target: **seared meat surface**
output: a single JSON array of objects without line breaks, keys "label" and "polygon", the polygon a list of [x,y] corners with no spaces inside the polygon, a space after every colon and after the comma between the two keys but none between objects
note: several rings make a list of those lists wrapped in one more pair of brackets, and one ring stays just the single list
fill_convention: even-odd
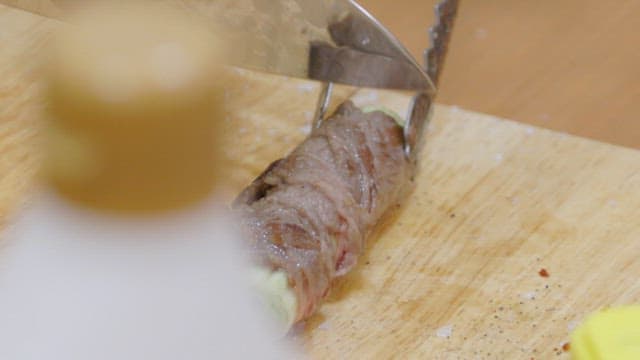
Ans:
[{"label": "seared meat surface", "polygon": [[275,162],[237,197],[234,206],[242,216],[245,234],[256,261],[273,271],[282,270],[287,274],[290,286],[296,294],[298,306],[296,320],[303,319],[311,315],[328,292],[333,281],[353,268],[364,247],[365,239],[385,212],[400,200],[412,174],[413,167],[404,155],[402,129],[393,118],[380,111],[364,113],[348,101],[286,157]]}]

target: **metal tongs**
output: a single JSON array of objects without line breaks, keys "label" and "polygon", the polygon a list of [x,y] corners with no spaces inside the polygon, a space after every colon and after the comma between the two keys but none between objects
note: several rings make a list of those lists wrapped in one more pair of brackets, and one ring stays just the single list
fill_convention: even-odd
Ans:
[{"label": "metal tongs", "polygon": [[333,15],[333,21],[328,26],[332,39],[338,47],[316,42],[311,43],[308,74],[309,79],[324,81],[314,118],[314,125],[319,126],[324,118],[326,110],[330,102],[333,83],[340,83],[368,87],[417,91],[410,104],[404,127],[405,153],[409,159],[414,160],[424,130],[430,120],[433,101],[437,93],[437,86],[447,51],[451,32],[457,11],[458,0],[444,0],[435,7],[436,23],[429,30],[431,44],[424,54],[425,68],[421,67],[400,42],[377,20],[362,7],[352,0],[343,0],[343,13],[338,12]]},{"label": "metal tongs", "polygon": [[424,129],[430,119],[431,105],[437,93],[437,85],[447,51],[454,20],[457,12],[458,0],[443,0],[435,7],[436,23],[430,29],[430,46],[424,53],[425,66],[420,66],[403,45],[377,20],[354,0],[252,0],[250,7],[239,11],[240,4],[234,10],[236,15],[246,15],[246,9],[254,13],[249,22],[237,17],[232,20],[226,17],[217,21],[239,35],[235,47],[232,65],[289,76],[306,78],[323,82],[313,121],[315,127],[319,126],[325,117],[335,83],[371,88],[409,90],[416,92],[410,104],[404,127],[405,151],[408,158],[414,161]]},{"label": "metal tongs", "polygon": [[[431,45],[425,52],[424,66],[419,65],[402,44],[377,20],[354,0],[183,0],[176,3],[195,15],[207,18],[231,44],[230,65],[293,77],[306,78],[323,82],[314,119],[314,125],[319,126],[325,116],[331,97],[333,84],[337,83],[361,87],[415,91],[404,125],[405,151],[409,159],[414,159],[424,130],[430,118],[431,105],[437,92],[438,80],[443,66],[459,0],[442,0],[436,7],[436,23],[430,30]],[[48,16],[59,17],[70,9],[82,7],[84,2],[72,1],[62,3],[56,2],[38,11]],[[18,5],[31,11],[28,5]]]},{"label": "metal tongs", "polygon": [[306,78],[323,82],[313,121],[316,127],[320,125],[324,118],[331,99],[333,84],[337,83],[361,87],[415,91],[404,125],[405,151],[409,159],[414,159],[424,130],[430,118],[431,105],[437,93],[437,85],[447,51],[454,20],[457,12],[458,0],[444,0],[435,7],[436,22],[429,31],[431,43],[424,55],[425,66],[420,66],[403,45],[377,20],[354,0],[252,0],[252,6],[260,11],[255,24],[249,24],[237,18],[232,22],[227,18],[219,21],[240,33],[247,26],[256,28],[249,36],[239,37],[245,40],[234,49],[235,55],[233,65],[290,76]]}]

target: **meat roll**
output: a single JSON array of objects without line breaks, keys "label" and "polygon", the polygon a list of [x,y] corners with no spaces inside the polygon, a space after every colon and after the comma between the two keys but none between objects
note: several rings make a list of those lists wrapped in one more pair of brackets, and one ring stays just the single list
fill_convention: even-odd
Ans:
[{"label": "meat roll", "polygon": [[252,255],[261,269],[263,281],[281,282],[279,290],[268,289],[272,304],[285,318],[289,325],[312,315],[329,291],[335,279],[349,272],[355,265],[364,248],[366,238],[385,213],[402,199],[415,167],[406,157],[403,148],[403,130],[395,119],[383,111],[362,111],[350,102],[346,102],[327,120],[286,157],[274,162],[249,186],[237,198],[233,205],[242,218],[243,231],[249,242]]}]

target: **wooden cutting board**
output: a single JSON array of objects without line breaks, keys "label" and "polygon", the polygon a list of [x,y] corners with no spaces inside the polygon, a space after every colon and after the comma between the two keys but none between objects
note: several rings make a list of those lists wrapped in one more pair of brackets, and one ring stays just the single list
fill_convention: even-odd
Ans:
[{"label": "wooden cutting board", "polygon": [[[640,225],[640,152],[616,147],[524,125],[452,107],[438,106],[427,136],[427,144],[421,158],[423,168],[412,196],[373,238],[357,269],[339,283],[317,316],[309,320],[298,336],[313,358],[421,358],[440,359],[495,358],[544,359],[563,354],[561,348],[573,328],[590,312],[609,306],[640,302]],[[0,5],[0,220],[24,198],[38,158],[30,146],[37,137],[35,121],[40,104],[36,98],[39,83],[33,60],[52,29],[62,24]],[[318,88],[315,84],[238,71],[229,74],[227,126],[234,143],[226,148],[235,165],[230,170],[231,188],[237,192],[269,163],[287,152],[305,137]],[[340,88],[336,101],[354,97],[361,102],[379,102],[400,110],[408,100],[407,95]],[[540,269],[547,269],[548,277],[539,276]]]}]

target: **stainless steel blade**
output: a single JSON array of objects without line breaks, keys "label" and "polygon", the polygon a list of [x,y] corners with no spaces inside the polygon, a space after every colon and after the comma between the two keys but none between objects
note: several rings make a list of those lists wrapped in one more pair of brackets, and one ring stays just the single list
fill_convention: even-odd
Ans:
[{"label": "stainless steel blade", "polygon": [[[295,77],[366,87],[428,91],[435,91],[435,86],[424,70],[395,37],[370,14],[353,0],[156,0],[155,3],[163,3],[187,10],[194,15],[206,17],[229,44],[230,64],[243,68]],[[95,0],[91,1],[71,0],[51,0],[52,7],[37,9],[47,15],[60,18],[75,9],[100,1],[105,1],[114,6],[126,5],[127,1],[117,0]]]}]

